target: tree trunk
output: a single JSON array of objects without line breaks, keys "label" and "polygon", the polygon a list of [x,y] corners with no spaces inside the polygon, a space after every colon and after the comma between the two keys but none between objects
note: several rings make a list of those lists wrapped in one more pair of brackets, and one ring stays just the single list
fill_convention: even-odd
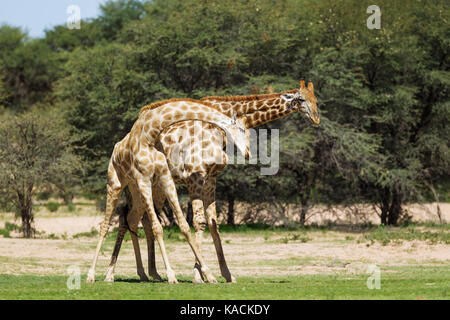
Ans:
[{"label": "tree trunk", "polygon": [[307,213],[309,208],[309,193],[304,196],[302,196],[301,201],[301,210],[300,223],[301,227],[303,227],[305,226],[306,216]]},{"label": "tree trunk", "polygon": [[306,172],[295,171],[297,178],[297,185],[300,198],[301,207],[300,224],[303,228],[306,221],[306,217],[309,207],[310,198],[311,194],[311,190],[313,183],[314,178],[310,172],[304,173]]},{"label": "tree trunk", "polygon": [[19,209],[21,217],[22,223],[22,231],[25,238],[30,238],[34,236],[34,230],[32,225],[34,221],[32,211],[32,199],[31,194],[32,186],[30,186],[23,194],[21,193],[18,194],[19,202]]},{"label": "tree trunk", "polygon": [[386,190],[383,190],[383,195],[381,201],[381,222],[383,225],[387,225],[388,223],[388,218],[390,203],[390,193],[388,189],[384,189]]},{"label": "tree trunk", "polygon": [[234,205],[234,201],[235,201],[234,197],[229,197],[228,200],[228,209],[227,224],[233,226],[235,225],[235,220]]},{"label": "tree trunk", "polygon": [[402,206],[401,208],[402,202],[402,196],[398,192],[394,192],[392,199],[392,202],[389,211],[388,219],[387,224],[390,225],[397,225],[398,221],[399,218],[402,212]]},{"label": "tree trunk", "polygon": [[73,192],[68,191],[63,194],[63,200],[65,205],[68,205],[73,203],[73,200],[74,196]]}]

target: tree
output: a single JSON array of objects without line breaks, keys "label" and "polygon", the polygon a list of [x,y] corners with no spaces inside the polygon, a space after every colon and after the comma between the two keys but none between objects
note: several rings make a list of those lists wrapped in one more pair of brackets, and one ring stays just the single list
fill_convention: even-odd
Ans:
[{"label": "tree", "polygon": [[118,33],[120,33],[124,26],[131,21],[138,20],[145,14],[144,6],[143,2],[136,0],[119,0],[113,1],[109,0],[104,4],[100,5],[101,14],[97,20],[102,30],[105,37],[109,39],[114,39]]},{"label": "tree", "polygon": [[74,175],[76,171],[80,169],[80,163],[77,157],[73,155],[71,143],[72,139],[58,114],[53,111],[46,115],[38,114],[31,112],[18,115],[5,114],[1,116],[0,133],[0,202],[12,204],[22,221],[22,229],[24,237],[29,238],[34,235],[33,222],[33,210],[32,203],[34,194],[42,187],[60,180],[63,177]]},{"label": "tree", "polygon": [[[56,62],[68,60],[54,92],[58,98],[58,105],[67,110],[66,118],[72,130],[79,138],[75,143],[86,147],[79,150],[85,161],[87,172],[85,177],[91,191],[103,192],[107,163],[114,144],[128,132],[141,106],[159,100],[175,97],[197,98],[208,95],[240,95],[282,91],[296,87],[299,79],[313,80],[323,121],[318,128],[310,128],[299,115],[268,124],[265,128],[280,128],[281,153],[279,174],[260,178],[258,171],[248,182],[244,178],[252,166],[228,168],[218,180],[218,197],[228,201],[231,224],[233,220],[233,201],[261,201],[254,193],[264,194],[264,199],[302,203],[301,223],[305,221],[308,208],[316,202],[333,204],[368,202],[379,206],[382,224],[397,224],[401,218],[402,206],[410,201],[420,201],[431,192],[438,200],[440,187],[448,185],[449,165],[449,54],[447,22],[450,16],[445,1],[422,2],[381,0],[377,4],[383,11],[381,30],[369,30],[366,25],[366,5],[357,0],[319,1],[282,1],[265,0],[235,1],[231,7],[227,0],[207,1],[158,0],[141,2],[121,0],[107,2],[102,8],[102,16],[86,23],[84,30],[76,33],[58,27],[47,33],[48,46],[58,53]],[[6,69],[3,64],[0,69],[0,103],[8,107],[18,97],[44,99],[39,90],[28,90],[31,94],[21,95],[22,86],[12,86],[11,75],[24,73],[22,69]],[[0,50],[0,61],[3,52],[13,52],[28,41],[20,31],[4,28],[7,37],[0,36],[0,43],[12,50]],[[40,63],[26,63],[29,74],[45,73],[35,87],[47,92],[54,73]]]},{"label": "tree", "polygon": [[35,103],[41,103],[51,99],[52,85],[60,75],[60,64],[57,56],[42,39],[29,39],[25,32],[24,34],[20,28],[15,28],[5,25],[0,27],[0,73],[3,78],[3,86],[9,95],[2,101],[5,107],[17,111],[25,110]]}]

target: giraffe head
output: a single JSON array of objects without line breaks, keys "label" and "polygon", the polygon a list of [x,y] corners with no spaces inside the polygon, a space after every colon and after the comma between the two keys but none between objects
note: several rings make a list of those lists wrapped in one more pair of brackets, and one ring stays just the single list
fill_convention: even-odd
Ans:
[{"label": "giraffe head", "polygon": [[300,88],[296,91],[292,93],[286,93],[281,95],[281,98],[285,100],[289,104],[288,109],[294,109],[300,112],[309,120],[314,124],[318,125],[320,123],[320,119],[318,111],[316,98],[314,94],[314,88],[312,82],[308,82],[308,87],[305,86],[305,83],[302,79],[300,82]]}]

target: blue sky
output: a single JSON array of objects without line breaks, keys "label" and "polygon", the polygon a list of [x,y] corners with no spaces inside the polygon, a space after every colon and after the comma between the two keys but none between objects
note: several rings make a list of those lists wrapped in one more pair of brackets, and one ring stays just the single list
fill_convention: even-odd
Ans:
[{"label": "blue sky", "polygon": [[105,0],[2,0],[0,6],[0,25],[4,23],[14,26],[19,26],[28,31],[30,36],[35,37],[44,37],[44,30],[60,24],[65,24],[70,15],[67,12],[67,8],[71,5],[76,5],[80,7],[81,15],[82,19],[90,18],[98,16],[100,12],[99,6],[107,1]]}]

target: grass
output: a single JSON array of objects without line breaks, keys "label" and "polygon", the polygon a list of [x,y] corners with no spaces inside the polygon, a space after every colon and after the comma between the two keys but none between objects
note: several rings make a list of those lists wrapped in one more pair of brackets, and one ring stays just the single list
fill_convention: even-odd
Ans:
[{"label": "grass", "polygon": [[5,226],[3,229],[0,229],[0,235],[1,235],[6,238],[9,238],[12,231],[20,231],[21,229],[22,228],[18,225],[13,223],[7,222],[6,221]]},{"label": "grass", "polygon": [[446,244],[450,244],[450,234],[447,229],[441,228],[436,231],[432,231],[424,230],[419,229],[417,225],[411,225],[404,227],[396,227],[394,228],[390,227],[380,226],[368,233],[364,234],[363,239],[373,242],[377,241],[384,245],[386,245],[392,242],[398,244],[404,241],[409,241],[416,240],[425,241],[431,244],[442,243]]},{"label": "grass", "polygon": [[368,290],[366,283],[368,275],[304,275],[297,277],[247,277],[239,278],[237,284],[220,283],[216,285],[207,284],[201,285],[195,285],[190,282],[190,278],[179,278],[179,285],[170,285],[165,282],[161,283],[154,282],[148,283],[139,282],[137,278],[124,278],[116,277],[116,283],[106,283],[99,280],[93,284],[85,284],[85,276],[81,276],[81,290],[67,290],[67,276],[0,275],[0,299],[205,299],[209,300],[216,299],[234,300],[241,299],[373,299],[450,299],[450,282],[448,266],[424,266],[422,267],[393,267],[389,270],[381,270],[381,289]]},{"label": "grass", "polygon": [[[76,256],[81,252],[93,253],[97,243],[98,232],[94,230],[74,235],[77,240],[66,240],[68,235],[39,234],[39,238],[50,239],[61,239],[48,244],[63,251],[74,253],[74,259],[54,260],[50,258],[31,257],[15,258],[9,257],[6,250],[0,258],[0,265],[6,273],[13,271],[22,275],[0,274],[0,299],[224,299],[228,300],[247,299],[450,299],[450,267],[447,259],[428,259],[419,266],[413,254],[396,264],[381,265],[381,290],[369,290],[365,284],[369,276],[363,269],[371,262],[371,258],[353,260],[324,255],[305,256],[300,254],[304,242],[304,247],[333,245],[338,248],[354,243],[394,245],[409,241],[424,241],[431,245],[440,244],[449,244],[450,224],[415,223],[396,227],[377,226],[368,224],[361,225],[310,226],[303,228],[293,225],[286,227],[261,224],[232,226],[220,226],[223,243],[228,245],[227,254],[238,246],[246,246],[252,251],[255,245],[268,251],[253,260],[236,263],[251,276],[250,270],[263,270],[264,276],[238,277],[238,284],[221,283],[217,285],[192,285],[192,276],[186,271],[178,276],[179,285],[169,285],[165,282],[140,283],[135,276],[128,277],[123,274],[135,274],[131,242],[124,241],[123,247],[128,253],[128,261],[123,258],[126,253],[121,253],[120,267],[128,263],[128,270],[116,273],[116,283],[103,283],[104,276],[99,266],[97,282],[93,284],[85,284],[85,277],[89,261],[81,265],[81,290],[68,290],[66,285],[68,277],[65,273],[68,265],[82,263]],[[180,247],[188,252],[187,243],[177,227],[163,230],[169,254]],[[117,233],[117,229],[109,233],[103,249],[107,258],[103,258],[102,263],[108,263]],[[293,252],[280,258],[272,259],[270,253],[277,248],[292,248]],[[0,229],[0,239],[20,227],[6,221],[4,229]],[[188,268],[174,260],[175,270],[191,270],[191,260]],[[292,268],[298,271],[298,276],[280,276],[284,274],[292,274]],[[137,231],[140,238],[146,238],[142,228]],[[209,246],[213,246],[211,238],[206,229],[205,238],[209,238]],[[345,264],[355,263],[355,267],[346,269]],[[386,250],[386,247],[377,246],[376,250]],[[304,269],[318,273],[309,275]],[[58,215],[66,208],[59,207]],[[5,239],[9,244],[17,240]],[[131,239],[128,232],[125,240]],[[358,263],[363,266],[357,270]]]}]

